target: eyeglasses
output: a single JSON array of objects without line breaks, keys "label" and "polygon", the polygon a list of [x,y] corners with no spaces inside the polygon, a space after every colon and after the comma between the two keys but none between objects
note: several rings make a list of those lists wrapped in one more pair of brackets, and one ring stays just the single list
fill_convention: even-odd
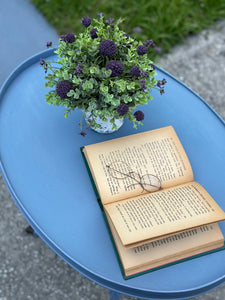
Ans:
[{"label": "eyeglasses", "polygon": [[120,161],[116,161],[107,165],[106,166],[109,173],[113,178],[120,180],[120,179],[131,178],[131,179],[136,182],[132,184],[128,186],[128,187],[136,185],[140,185],[142,187],[142,191],[153,192],[157,191],[162,188],[161,187],[161,183],[160,179],[156,176],[151,174],[146,174],[141,176],[139,173],[134,172],[128,164],[124,162]]}]

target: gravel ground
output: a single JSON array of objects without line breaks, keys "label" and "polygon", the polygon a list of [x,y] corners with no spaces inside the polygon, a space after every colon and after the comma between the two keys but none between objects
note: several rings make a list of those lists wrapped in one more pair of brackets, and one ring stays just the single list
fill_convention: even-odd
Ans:
[{"label": "gravel ground", "polygon": [[[37,237],[27,234],[25,230],[27,223],[15,205],[9,194],[1,176],[0,177],[0,295],[0,300],[63,300],[67,299],[80,300],[94,299],[99,300],[109,299],[109,291],[85,278],[70,267],[63,261]],[[185,83],[202,97],[225,119],[224,83],[225,73],[225,22],[219,22],[211,29],[203,31],[200,35],[188,38],[184,44],[173,49],[171,53],[160,59],[158,65]],[[16,57],[13,64],[13,57],[9,57],[10,61],[7,69],[7,60],[0,55],[3,66],[0,79],[0,85],[14,66],[25,58],[44,49],[40,42],[43,38],[43,31],[52,40],[57,38],[56,33],[26,0],[1,0],[0,25],[6,13],[6,5],[11,11],[7,10],[8,16],[17,12],[11,20],[15,23],[15,16],[21,14],[24,24],[23,38],[26,39],[26,45],[29,32],[32,36],[32,25],[42,28],[40,35],[35,36],[36,44],[32,44],[30,49],[23,49],[23,42],[19,42],[20,57]],[[225,300],[225,285],[213,291],[193,299],[200,300]],[[7,53],[7,44],[0,51],[1,54]],[[16,31],[16,26],[10,28],[12,36]],[[122,300],[135,299],[127,296],[121,296]],[[9,54],[13,45],[8,40]],[[0,28],[1,36],[4,36],[4,30]],[[28,17],[32,15],[32,22]],[[45,42],[49,39],[46,37]]]}]

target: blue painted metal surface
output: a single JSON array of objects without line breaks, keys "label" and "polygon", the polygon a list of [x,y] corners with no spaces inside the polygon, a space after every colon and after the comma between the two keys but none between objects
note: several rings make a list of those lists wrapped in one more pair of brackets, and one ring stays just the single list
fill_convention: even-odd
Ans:
[{"label": "blue painted metal surface", "polygon": [[110,300],[119,300],[120,298],[120,294],[119,293],[114,291],[110,291]]},{"label": "blue painted metal surface", "polygon": [[[139,127],[136,132],[128,121],[118,132],[108,135],[102,135],[89,130],[85,138],[78,135],[81,112],[77,110],[67,120],[63,116],[63,108],[48,105],[45,101],[44,75],[43,70],[39,65],[40,58],[53,57],[53,50],[48,50],[31,58],[18,67],[11,75],[2,88],[0,96],[0,168],[6,184],[15,202],[27,220],[41,238],[60,256],[70,265],[85,276],[103,286],[122,293],[141,298],[164,299],[180,299],[189,298],[206,292],[225,282],[225,258],[225,251],[216,253],[173,266],[126,281],[122,277],[112,246],[85,167],[80,152],[80,146],[169,125],[174,127],[187,153],[193,168],[195,179],[205,187],[221,207],[225,210],[225,203],[224,199],[225,191],[224,179],[225,161],[225,125],[223,121],[199,96],[163,70],[157,69],[158,77],[167,79],[166,93],[161,97],[157,90],[152,92],[154,100],[143,108],[145,115],[144,126]],[[221,223],[221,229],[225,235],[225,224]]]}]

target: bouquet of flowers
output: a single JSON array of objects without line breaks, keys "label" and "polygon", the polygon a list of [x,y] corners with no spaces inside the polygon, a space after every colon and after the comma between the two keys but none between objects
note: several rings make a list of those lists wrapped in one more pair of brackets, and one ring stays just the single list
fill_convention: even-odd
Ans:
[{"label": "bouquet of flowers", "polygon": [[[42,59],[40,63],[46,73],[46,87],[55,88],[46,93],[46,99],[47,103],[57,105],[63,105],[65,108],[64,116],[67,118],[75,108],[83,110],[82,119],[88,115],[87,122],[87,126],[96,129],[100,126],[96,120],[96,117],[104,121],[110,120],[113,129],[117,129],[116,120],[127,117],[129,121],[133,122],[135,128],[144,120],[144,113],[140,110],[135,110],[138,105],[146,104],[152,97],[150,93],[152,88],[157,88],[162,95],[164,92],[165,79],[159,80],[155,79],[156,72],[153,63],[150,58],[150,48],[154,48],[155,44],[152,40],[148,40],[144,43],[137,41],[120,29],[119,24],[123,21],[120,19],[116,21],[112,18],[105,20],[104,15],[100,12],[97,18],[92,20],[88,17],[83,17],[82,22],[85,31],[76,35],[71,33],[61,36],[58,47],[55,51],[58,60],[49,62]],[[80,134],[85,136],[86,132],[83,129],[81,119],[80,124],[81,130]],[[46,45],[51,47],[51,42]]]}]

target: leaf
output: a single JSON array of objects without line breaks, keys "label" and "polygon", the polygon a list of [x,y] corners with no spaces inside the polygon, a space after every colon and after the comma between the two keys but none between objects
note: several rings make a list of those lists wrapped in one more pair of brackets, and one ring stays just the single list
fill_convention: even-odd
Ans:
[{"label": "leaf", "polygon": [[73,96],[75,92],[75,91],[71,89],[67,94],[68,97],[73,97]]},{"label": "leaf", "polygon": [[73,50],[69,51],[68,50],[68,55],[73,56],[75,53],[75,51]]},{"label": "leaf", "polygon": [[100,91],[104,94],[108,93],[108,86],[104,86],[104,84],[101,84],[100,87]]}]

